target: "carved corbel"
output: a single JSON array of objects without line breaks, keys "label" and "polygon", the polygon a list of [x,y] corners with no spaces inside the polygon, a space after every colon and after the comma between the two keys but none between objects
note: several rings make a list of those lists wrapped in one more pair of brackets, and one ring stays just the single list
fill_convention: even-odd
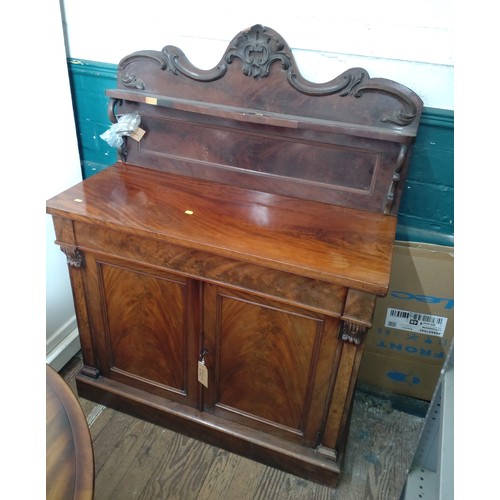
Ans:
[{"label": "carved corbel", "polygon": [[67,264],[72,267],[79,268],[83,267],[84,263],[83,255],[79,249],[75,246],[71,245],[61,245],[60,248],[62,252],[66,255],[67,259]]},{"label": "carved corbel", "polygon": [[372,325],[371,323],[376,300],[376,296],[373,294],[353,289],[349,289],[346,300],[344,311],[341,317],[341,326],[340,337],[343,341],[359,345],[363,342],[367,331]]},{"label": "carved corbel", "polygon": [[359,345],[363,342],[367,330],[367,326],[365,325],[347,320],[343,320],[341,330],[341,338],[343,341]]},{"label": "carved corbel", "polygon": [[401,174],[406,158],[408,151],[408,145],[402,145],[399,153],[394,172],[392,177],[391,182],[386,199],[385,204],[384,210],[384,214],[390,214],[394,201],[395,197],[395,193],[398,185],[401,179]]}]

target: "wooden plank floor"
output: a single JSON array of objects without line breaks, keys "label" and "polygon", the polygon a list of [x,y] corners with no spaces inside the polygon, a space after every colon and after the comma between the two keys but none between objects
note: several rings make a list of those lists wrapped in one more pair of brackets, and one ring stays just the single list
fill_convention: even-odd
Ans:
[{"label": "wooden plank floor", "polygon": [[[344,465],[344,471],[335,489],[308,481],[184,436],[81,398],[80,402],[88,421],[94,448],[95,470],[95,500],[161,499],[198,500],[293,500],[297,499],[360,500],[380,499],[399,500],[400,496],[417,444],[423,421],[422,417],[396,410],[388,399],[362,391],[356,391],[348,445]],[[74,378],[81,366],[81,360],[77,355],[60,372],[76,394]]]}]

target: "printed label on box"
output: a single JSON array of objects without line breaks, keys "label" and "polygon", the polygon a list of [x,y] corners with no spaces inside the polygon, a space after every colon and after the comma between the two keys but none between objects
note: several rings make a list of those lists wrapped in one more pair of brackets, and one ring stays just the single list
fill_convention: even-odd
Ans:
[{"label": "printed label on box", "polygon": [[385,326],[387,327],[435,336],[443,338],[448,318],[392,308],[388,308],[386,317]]}]

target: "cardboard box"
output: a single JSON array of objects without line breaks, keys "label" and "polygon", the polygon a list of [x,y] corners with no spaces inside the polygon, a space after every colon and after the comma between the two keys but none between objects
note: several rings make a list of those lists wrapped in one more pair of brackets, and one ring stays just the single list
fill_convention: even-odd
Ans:
[{"label": "cardboard box", "polygon": [[431,400],[438,381],[442,366],[431,363],[425,363],[409,358],[398,357],[394,355],[386,355],[375,353],[371,351],[365,351],[358,379],[359,382],[366,384],[375,389],[381,389],[400,396],[405,396],[427,401]]},{"label": "cardboard box", "polygon": [[388,295],[384,298],[378,299],[374,313],[372,328],[368,331],[365,343],[365,352],[360,369],[359,380],[364,383],[396,393],[430,401],[432,397],[443,364],[454,336],[454,252],[452,247],[415,243],[397,242],[394,251],[393,262]]}]

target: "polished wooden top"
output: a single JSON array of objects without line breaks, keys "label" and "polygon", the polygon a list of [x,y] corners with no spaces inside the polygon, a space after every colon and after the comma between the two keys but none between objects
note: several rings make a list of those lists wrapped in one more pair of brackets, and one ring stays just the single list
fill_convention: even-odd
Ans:
[{"label": "polished wooden top", "polygon": [[84,414],[75,395],[57,372],[47,365],[46,370],[46,499],[63,500],[69,499],[80,500],[91,500],[93,496],[94,470],[93,453],[90,435]]},{"label": "polished wooden top", "polygon": [[395,217],[262,192],[138,167],[119,162],[47,201],[47,213],[115,229],[253,263],[382,295],[387,292],[396,224]]}]

